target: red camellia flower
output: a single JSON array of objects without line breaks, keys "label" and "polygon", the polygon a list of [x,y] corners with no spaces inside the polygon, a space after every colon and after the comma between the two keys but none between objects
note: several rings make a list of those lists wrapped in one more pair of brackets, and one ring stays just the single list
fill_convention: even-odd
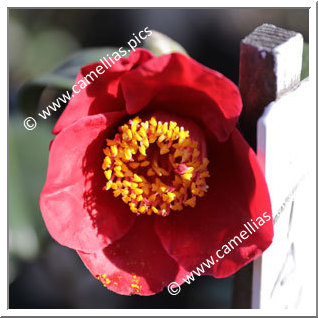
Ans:
[{"label": "red camellia flower", "polygon": [[[265,180],[254,153],[235,126],[242,109],[241,98],[237,87],[221,74],[205,67],[185,55],[177,53],[156,57],[146,50],[139,49],[127,58],[122,58],[84,89],[77,89],[53,130],[56,136],[51,144],[47,177],[40,199],[40,205],[43,217],[49,232],[57,242],[75,250],[92,274],[111,290],[120,294],[152,295],[159,292],[172,281],[183,283],[182,279],[223,245],[244,230],[244,223],[261,219],[264,212],[271,216],[270,200]],[[263,222],[259,229],[235,248],[209,269],[204,273],[219,278],[229,276],[257,257],[270,245],[273,234],[272,222]],[[88,75],[92,77],[97,67],[103,67],[101,62],[83,66],[76,80],[78,84],[83,84]]]}]

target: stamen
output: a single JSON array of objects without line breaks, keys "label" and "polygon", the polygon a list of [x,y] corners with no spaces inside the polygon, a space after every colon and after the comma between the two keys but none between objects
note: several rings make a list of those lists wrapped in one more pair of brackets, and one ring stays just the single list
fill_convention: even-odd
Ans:
[{"label": "stamen", "polygon": [[211,176],[207,168],[210,161],[206,158],[202,158],[199,148],[199,143],[191,138],[190,132],[173,121],[163,123],[154,117],[144,122],[138,116],[120,127],[118,132],[113,139],[106,139],[107,146],[103,150],[105,157],[102,166],[107,182],[103,190],[112,190],[115,197],[121,196],[123,202],[129,205],[130,210],[138,215],[143,214],[150,215],[154,213],[165,217],[172,211],[180,211],[185,207],[196,207],[197,197],[202,197],[209,190],[205,179]]}]

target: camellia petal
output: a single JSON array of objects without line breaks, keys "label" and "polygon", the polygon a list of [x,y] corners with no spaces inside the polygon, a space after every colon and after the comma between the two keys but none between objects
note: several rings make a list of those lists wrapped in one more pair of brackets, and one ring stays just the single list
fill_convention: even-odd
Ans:
[{"label": "camellia petal", "polygon": [[[61,244],[76,250],[92,274],[111,290],[124,295],[134,294],[151,295],[159,292],[172,281],[182,284],[189,273],[212,256],[216,262],[203,274],[226,278],[257,257],[270,245],[273,235],[273,226],[270,199],[264,176],[255,154],[235,127],[242,108],[242,101],[237,87],[220,73],[207,68],[188,57],[179,53],[156,57],[146,50],[138,49],[127,58],[122,58],[111,68],[72,98],[53,130],[57,135],[51,144],[47,179],[40,198],[40,205],[43,217],[50,234]],[[75,85],[89,75],[101,64],[95,63],[82,68]],[[252,234],[247,232],[246,222],[259,225]],[[224,247],[232,241],[233,249],[225,251]],[[237,239],[242,231],[246,232],[245,238]],[[219,249],[222,253],[215,255]]]},{"label": "camellia petal", "polygon": [[51,235],[61,244],[71,248],[88,252],[102,248],[125,234],[133,224],[134,218],[123,202],[114,199],[111,195],[102,190],[104,183],[104,175],[101,168],[103,160],[102,150],[107,135],[114,127],[125,116],[125,112],[113,112],[115,113],[100,114],[83,118],[79,120],[74,124],[66,128],[55,138],[50,150],[49,165],[46,182],[40,198],[40,206],[45,223]]},{"label": "camellia petal", "polygon": [[164,250],[153,226],[154,218],[151,216],[137,218],[133,228],[121,239],[105,248],[94,253],[88,253],[78,252],[82,260],[91,272],[93,276],[100,280],[109,289],[117,293],[125,295],[137,294],[142,295],[151,295],[159,292],[172,281],[179,280],[179,277],[183,277],[187,274]]},{"label": "camellia petal", "polygon": [[[126,109],[129,114],[134,114],[150,106],[155,102],[154,108],[158,108],[193,119],[206,126],[217,138],[220,142],[226,140],[236,124],[242,109],[242,101],[237,87],[228,79],[221,74],[205,67],[189,57],[179,53],[174,53],[149,60],[123,76],[120,81],[126,103]],[[142,89],[142,93],[136,93]]]},{"label": "camellia petal", "polygon": [[[196,213],[188,209],[179,214],[174,214],[167,218],[156,218],[156,230],[167,252],[181,265],[189,271],[193,270],[212,255],[217,260],[216,251],[221,249],[220,255],[224,257],[204,273],[219,278],[226,277],[234,273],[261,254],[271,243],[273,235],[273,229],[272,220],[267,222],[262,213],[266,212],[268,216],[272,218],[270,200],[264,176],[254,153],[237,130],[234,131],[229,140],[223,144],[211,140],[208,147],[210,152],[211,164],[211,176],[209,184],[210,188],[208,194],[198,202]],[[238,246],[232,241],[233,248],[229,254],[224,254],[225,245],[236,236],[240,236],[240,231],[247,230],[243,225],[248,222],[252,225],[251,219],[257,224],[257,217],[262,217],[265,223],[254,231],[252,235],[247,232],[249,237],[241,242],[237,239]]]},{"label": "camellia petal", "polygon": [[127,72],[153,57],[151,53],[145,50],[138,50],[136,53],[131,55],[127,58],[122,58],[114,64],[112,64],[109,59],[109,64],[106,64],[105,59],[101,62],[90,64],[81,69],[74,83],[72,97],[63,113],[58,120],[53,130],[54,135],[58,133],[64,128],[81,118],[86,116],[95,114],[121,110],[125,109],[125,104],[119,84],[120,77]]}]

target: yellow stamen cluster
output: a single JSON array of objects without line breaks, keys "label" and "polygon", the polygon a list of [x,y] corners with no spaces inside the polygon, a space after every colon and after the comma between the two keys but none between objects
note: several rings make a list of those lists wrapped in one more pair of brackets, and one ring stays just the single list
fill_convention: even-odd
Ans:
[{"label": "yellow stamen cluster", "polygon": [[104,190],[112,190],[115,197],[121,196],[122,200],[128,205],[133,213],[150,215],[153,213],[164,216],[168,215],[171,210],[181,211],[185,206],[195,207],[197,197],[203,197],[208,188],[205,179],[210,176],[207,167],[209,162],[207,158],[202,158],[198,142],[191,139],[189,131],[185,130],[173,121],[162,123],[154,117],[144,122],[138,116],[120,127],[114,139],[107,139],[107,146],[104,150],[105,157],[102,166],[107,182]]}]

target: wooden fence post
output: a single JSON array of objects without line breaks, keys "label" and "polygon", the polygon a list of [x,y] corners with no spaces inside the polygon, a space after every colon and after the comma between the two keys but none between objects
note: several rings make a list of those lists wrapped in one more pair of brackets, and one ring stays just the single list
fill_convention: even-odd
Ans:
[{"label": "wooden fence post", "polygon": [[302,61],[303,39],[302,35],[293,31],[289,31],[270,24],[263,24],[242,40],[241,45],[240,61],[239,84],[244,106],[240,122],[243,134],[253,148],[256,149],[256,127],[258,118],[262,115],[264,109],[271,101],[275,100],[298,84],[300,80]]},{"label": "wooden fence post", "polygon": [[[252,147],[256,150],[257,132],[257,123],[259,119],[268,105],[296,87],[299,84],[302,62],[303,38],[301,34],[283,29],[269,24],[264,24],[258,27],[241,41],[239,85],[244,105],[242,115],[240,121],[240,127],[243,134]],[[257,307],[257,300],[259,296],[252,295],[257,287],[262,288],[256,282],[260,276],[258,271],[255,275],[255,269],[251,263],[236,274],[234,280],[233,303],[233,308],[246,308]],[[254,290],[252,288],[252,282],[254,278],[253,284]],[[257,264],[260,265],[260,259]]]}]

